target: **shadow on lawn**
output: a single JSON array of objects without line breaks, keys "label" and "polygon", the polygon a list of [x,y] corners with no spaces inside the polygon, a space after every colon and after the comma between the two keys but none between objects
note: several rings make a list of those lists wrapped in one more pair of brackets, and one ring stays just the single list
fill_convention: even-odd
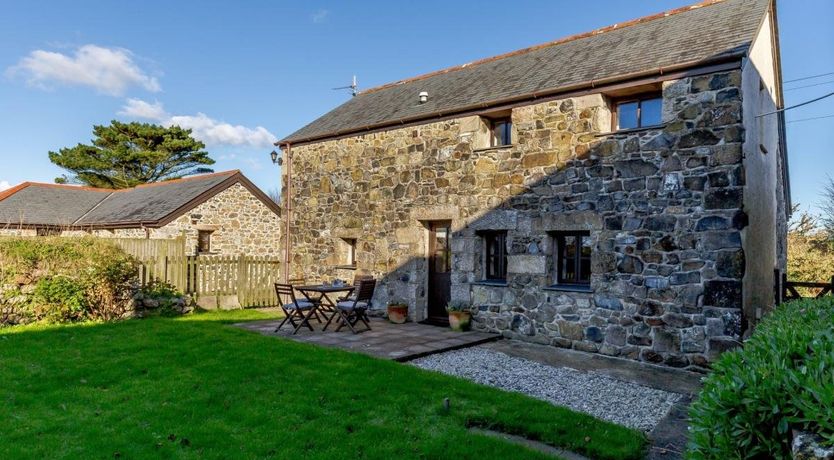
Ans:
[{"label": "shadow on lawn", "polygon": [[[518,434],[595,458],[641,458],[646,440],[640,433],[520,395],[384,360],[260,335],[225,325],[267,316],[260,312],[245,311],[202,313],[180,318],[158,318],[110,323],[38,326],[0,331],[0,401],[0,430],[4,435],[0,458],[49,458],[60,452],[68,458],[87,458],[118,453],[125,458],[222,458],[355,458],[361,456],[379,458],[491,458],[548,458],[541,454],[497,439],[470,433],[467,428],[474,421],[489,428]],[[448,397],[452,407],[445,411],[443,402]]]}]

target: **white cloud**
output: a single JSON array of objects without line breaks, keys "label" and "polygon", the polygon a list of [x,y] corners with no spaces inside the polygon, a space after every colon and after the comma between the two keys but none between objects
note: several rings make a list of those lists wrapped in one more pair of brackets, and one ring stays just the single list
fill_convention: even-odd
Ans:
[{"label": "white cloud", "polygon": [[272,133],[262,126],[251,128],[240,125],[234,125],[217,120],[199,112],[195,115],[174,115],[167,113],[160,102],[149,103],[139,99],[128,99],[126,103],[118,113],[124,116],[151,120],[166,126],[176,125],[185,128],[192,129],[194,136],[209,145],[231,145],[236,146],[247,145],[257,148],[270,148],[277,139]]},{"label": "white cloud", "polygon": [[140,118],[158,120],[162,120],[168,117],[168,115],[165,111],[163,105],[159,102],[149,103],[143,100],[139,99],[130,98],[118,113],[120,115],[136,118]]},{"label": "white cloud", "polygon": [[330,11],[326,9],[319,9],[310,16],[313,23],[318,24],[325,22],[329,15]]},{"label": "white cloud", "polygon": [[110,48],[89,44],[80,47],[71,55],[42,50],[32,51],[28,56],[21,58],[17,64],[7,69],[6,74],[11,77],[22,75],[30,86],[46,89],[58,84],[73,86],[86,86],[91,87],[102,93],[115,96],[122,95],[129,87],[139,87],[151,92],[159,92],[161,88],[156,78],[149,75],[136,64],[130,51],[122,48]]},{"label": "white cloud", "polygon": [[5,190],[11,188],[11,184],[7,181],[3,180],[4,181],[0,181],[0,191],[4,191]]}]

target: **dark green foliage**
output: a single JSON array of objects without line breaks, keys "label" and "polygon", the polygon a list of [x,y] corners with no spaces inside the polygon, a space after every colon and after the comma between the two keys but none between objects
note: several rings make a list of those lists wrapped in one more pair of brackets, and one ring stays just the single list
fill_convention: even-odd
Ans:
[{"label": "dark green foliage", "polygon": [[58,166],[70,172],[70,177],[65,176],[55,179],[59,183],[73,182],[96,187],[116,189],[133,187],[140,184],[174,179],[189,175],[213,172],[207,166],[215,163],[207,154],[203,143],[191,137],[191,130],[173,126],[168,128],[157,125],[136,122],[124,123],[113,120],[110,126],[96,125],[93,129],[95,137],[91,145],[79,144],[74,147],[61,149],[57,152],[49,152],[49,159]]},{"label": "dark green foliage", "polygon": [[37,282],[34,294],[32,308],[38,310],[35,314],[36,317],[42,317],[55,321],[78,320],[82,318],[87,306],[87,300],[84,287],[72,279],[64,276],[44,277]]},{"label": "dark green foliage", "polygon": [[128,309],[132,294],[136,287],[137,265],[133,258],[107,241],[90,237],[82,238],[49,237],[45,238],[0,238],[0,306],[11,305],[15,311],[11,318],[0,318],[0,325],[4,322],[14,323],[47,320],[56,322],[86,320],[110,320],[118,318]]},{"label": "dark green foliage", "polygon": [[[490,426],[576,451],[595,459],[640,459],[644,454],[645,438],[638,432],[535,399],[391,361],[260,335],[226,324],[265,317],[257,311],[245,310],[91,325],[29,326],[0,330],[0,458],[240,459],[545,459],[553,457],[467,430],[469,425]],[[446,397],[451,409],[443,410]]]},{"label": "dark green foliage", "polygon": [[714,371],[706,379],[703,390],[691,408],[691,442],[688,457],[693,459],[760,458],[790,458],[791,429],[797,429],[817,433],[823,436],[828,444],[834,444],[834,297],[821,299],[797,301],[781,306],[763,321],[742,349],[725,353],[714,366]]}]

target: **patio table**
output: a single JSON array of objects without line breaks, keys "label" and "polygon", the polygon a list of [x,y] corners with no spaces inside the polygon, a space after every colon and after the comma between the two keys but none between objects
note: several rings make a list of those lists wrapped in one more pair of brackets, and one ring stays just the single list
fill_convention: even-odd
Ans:
[{"label": "patio table", "polygon": [[329,294],[345,292],[348,295],[355,290],[355,286],[346,284],[338,286],[336,285],[313,285],[295,286],[295,289],[302,293],[308,300],[314,304],[317,311],[322,313],[326,320],[331,319],[325,314],[336,314],[336,303],[327,295]]}]

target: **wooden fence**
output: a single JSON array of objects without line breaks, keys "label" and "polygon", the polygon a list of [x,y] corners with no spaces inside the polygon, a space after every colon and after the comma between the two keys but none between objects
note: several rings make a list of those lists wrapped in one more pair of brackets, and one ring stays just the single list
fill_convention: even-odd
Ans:
[{"label": "wooden fence", "polygon": [[143,285],[154,280],[170,283],[179,290],[198,299],[205,296],[237,296],[240,307],[256,307],[275,306],[279,303],[274,290],[274,283],[280,281],[280,262],[277,257],[257,256],[182,256],[178,257],[149,258],[141,263],[140,279]]},{"label": "wooden fence", "polygon": [[[776,305],[780,304],[786,301],[802,299],[803,298],[821,298],[827,295],[834,295],[834,276],[827,282],[811,282],[789,281],[786,274],[777,269],[775,272],[775,287]],[[803,291],[807,295],[802,295]]]},{"label": "wooden fence", "polygon": [[141,261],[152,259],[161,259],[167,257],[185,257],[185,240],[184,236],[171,239],[124,238],[113,238],[108,240],[118,246],[126,252],[132,255]]}]

